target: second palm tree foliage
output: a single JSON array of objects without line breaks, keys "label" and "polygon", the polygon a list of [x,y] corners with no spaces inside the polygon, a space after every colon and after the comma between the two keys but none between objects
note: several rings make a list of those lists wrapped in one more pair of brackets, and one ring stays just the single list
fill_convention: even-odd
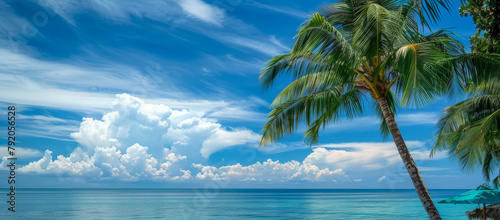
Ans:
[{"label": "second palm tree foliage", "polygon": [[428,20],[433,21],[439,18],[439,5],[448,6],[447,2],[427,0],[376,0],[372,1],[360,0],[344,0],[324,8],[323,12],[314,14],[298,31],[297,40],[291,52],[271,59],[259,77],[260,83],[264,89],[270,88],[279,76],[291,76],[294,80],[277,95],[272,104],[274,108],[269,114],[267,123],[263,129],[262,146],[295,132],[300,122],[306,122],[307,128],[303,138],[310,144],[318,142],[320,129],[345,118],[350,119],[363,114],[366,101],[372,102],[375,111],[381,120],[381,131],[384,136],[391,134],[420,199],[430,219],[441,219],[406,145],[395,120],[396,109],[400,104],[405,107],[423,107],[435,101],[441,96],[461,88],[468,77],[480,78],[496,68],[497,58],[484,54],[466,54],[463,45],[453,37],[453,33],[441,30],[425,36],[419,28],[419,23],[428,28]]},{"label": "second palm tree foliage", "polygon": [[[489,181],[492,173],[499,168],[500,162],[500,79],[494,77],[481,83],[470,85],[470,98],[446,108],[438,124],[438,136],[434,147],[432,153],[437,150],[447,150],[452,158],[456,158],[463,167],[463,169],[472,170],[482,165],[483,176]],[[500,173],[492,181],[497,188],[500,186]]]}]

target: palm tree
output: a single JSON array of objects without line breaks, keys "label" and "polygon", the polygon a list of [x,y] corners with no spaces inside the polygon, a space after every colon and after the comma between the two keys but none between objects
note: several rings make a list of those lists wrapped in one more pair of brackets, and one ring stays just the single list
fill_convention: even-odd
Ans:
[{"label": "palm tree", "polygon": [[[469,98],[445,109],[443,116],[440,118],[437,131],[438,135],[433,149],[431,155],[436,151],[447,150],[451,157],[458,160],[464,170],[474,170],[482,165],[483,175],[488,182],[494,169],[498,169],[500,162],[500,81],[497,77],[478,84],[471,85]],[[500,174],[493,179],[493,183],[497,189],[500,185]]]},{"label": "palm tree", "polygon": [[307,128],[303,138],[311,145],[318,142],[320,129],[339,121],[344,117],[350,119],[363,114],[365,106],[364,101],[371,101],[375,111],[381,120],[381,133],[385,136],[391,134],[420,199],[430,219],[441,219],[402,137],[394,116],[399,103],[405,107],[423,107],[435,101],[441,96],[461,88],[466,78],[472,75],[479,76],[487,75],[494,67],[495,59],[483,54],[465,54],[465,50],[461,43],[453,38],[453,33],[441,30],[428,35],[423,35],[418,23],[428,28],[430,22],[439,19],[439,6],[449,7],[447,0],[346,0],[332,4],[325,8],[322,14],[316,13],[298,31],[296,43],[290,53],[274,57],[269,61],[259,77],[259,81],[264,90],[270,88],[279,76],[289,76],[294,80],[279,93],[272,103],[273,110],[269,113],[268,121],[263,129],[261,145],[271,143],[296,131],[300,122],[306,122]]}]

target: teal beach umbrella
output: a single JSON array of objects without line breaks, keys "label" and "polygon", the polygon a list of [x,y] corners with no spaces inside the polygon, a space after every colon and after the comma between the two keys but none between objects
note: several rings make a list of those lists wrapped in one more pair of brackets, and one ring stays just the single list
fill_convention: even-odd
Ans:
[{"label": "teal beach umbrella", "polygon": [[437,203],[443,203],[466,204],[483,204],[483,218],[486,219],[485,214],[485,204],[489,204],[500,203],[500,190],[492,188],[484,184],[473,190],[463,193],[451,198],[440,201]]}]

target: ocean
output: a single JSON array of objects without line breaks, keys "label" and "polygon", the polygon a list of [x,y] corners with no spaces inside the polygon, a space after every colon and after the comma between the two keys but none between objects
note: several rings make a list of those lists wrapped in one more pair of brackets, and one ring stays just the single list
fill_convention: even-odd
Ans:
[{"label": "ocean", "polygon": [[[0,219],[150,219],[290,219],[428,219],[426,214],[414,190],[379,190],[339,189],[211,189],[22,189],[17,191],[16,198],[16,212],[12,213],[7,210],[8,204],[3,202]],[[468,190],[430,190],[431,195],[443,219],[467,219],[464,213],[468,210],[474,209],[477,205],[438,204],[437,201],[457,195]]]}]

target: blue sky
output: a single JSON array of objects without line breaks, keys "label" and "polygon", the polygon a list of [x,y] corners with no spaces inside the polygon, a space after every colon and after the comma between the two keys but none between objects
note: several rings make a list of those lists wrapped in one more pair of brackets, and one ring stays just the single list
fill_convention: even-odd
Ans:
[{"label": "blue sky", "polygon": [[[179,0],[113,1],[0,1],[0,10],[5,20],[0,25],[0,101],[3,107],[0,113],[6,115],[6,106],[15,105],[18,110],[17,126],[18,154],[20,165],[18,187],[200,187],[215,183],[222,187],[267,188],[411,188],[412,184],[391,139],[384,140],[379,134],[377,118],[369,111],[361,118],[330,126],[321,134],[320,143],[310,148],[303,143],[301,132],[265,148],[258,147],[261,129],[273,98],[286,84],[286,79],[270,91],[262,92],[257,82],[260,70],[271,57],[285,53],[293,46],[296,30],[324,1]],[[400,110],[397,121],[428,188],[472,188],[484,182],[479,172],[465,174],[444,153],[428,159],[435,124],[443,108],[457,101],[444,98],[432,106],[417,110]],[[474,34],[475,28],[470,18],[463,18],[458,15],[458,4],[447,16],[433,29],[450,28],[461,36],[464,44],[468,45],[468,37]],[[5,146],[1,146],[0,158],[6,156]],[[5,157],[0,168],[5,169]],[[0,170],[3,177],[8,172]]]}]

